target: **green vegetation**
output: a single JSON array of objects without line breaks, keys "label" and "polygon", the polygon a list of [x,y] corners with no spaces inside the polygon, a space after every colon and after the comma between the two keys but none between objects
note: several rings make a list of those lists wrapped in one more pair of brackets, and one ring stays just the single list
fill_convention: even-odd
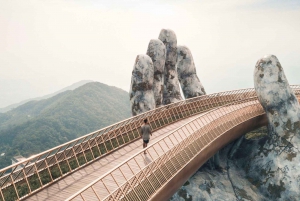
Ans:
[{"label": "green vegetation", "polygon": [[[98,157],[107,153],[106,150],[110,151],[128,142],[136,139],[140,137],[137,130],[133,130],[128,133],[125,133],[103,143],[97,145],[80,153],[76,154],[76,158],[73,156],[52,166],[47,169],[40,170],[38,174],[28,175],[27,181],[28,180],[31,191],[35,190],[64,175],[77,168]],[[182,115],[187,116],[193,115],[200,112],[202,109],[192,109],[194,110],[182,112],[179,116],[175,114],[166,118],[160,119],[153,123],[152,121],[152,125],[154,129],[160,127],[164,125],[168,122],[171,123],[183,117]],[[24,196],[29,193],[29,188],[24,178],[15,184],[18,192],[18,196]],[[3,193],[6,200],[13,200],[17,199],[17,195],[15,190],[13,186],[6,187],[8,188],[3,189]],[[155,126],[155,122],[157,126]]]},{"label": "green vegetation", "polygon": [[[122,134],[118,136],[103,143],[94,146],[89,149],[85,150],[76,154],[76,157],[69,155],[69,158],[65,159],[57,164],[52,165],[48,168],[42,169],[38,168],[40,172],[31,175],[27,173],[27,178],[29,185],[27,184],[26,180],[22,179],[14,184],[20,197],[24,196],[28,194],[30,190],[33,191],[47,184],[53,180],[59,179],[62,176],[69,173],[72,170],[79,168],[93,159],[105,154],[110,151],[124,144],[136,139],[140,137],[138,132],[136,129],[127,133],[123,133],[122,128],[119,128]],[[179,110],[182,111],[178,115],[174,112],[173,115],[167,117],[163,117],[151,123],[153,129],[159,128],[164,126],[165,124],[172,123],[184,117],[188,117],[207,110],[207,107],[194,108],[189,106],[190,109],[185,111]],[[9,186],[3,190],[5,200],[13,200],[17,199],[17,194],[14,186]],[[57,124],[50,124],[48,129],[52,128]],[[26,125],[31,125],[29,120]],[[220,106],[225,103],[219,103]],[[47,125],[48,122],[43,122]],[[61,112],[60,115],[64,115]],[[59,118],[59,116],[56,117]]]},{"label": "green vegetation", "polygon": [[245,136],[246,139],[249,140],[257,140],[262,138],[268,135],[267,132],[267,128],[268,127],[264,126],[262,127],[261,127],[257,129],[247,133]]},{"label": "green vegetation", "polygon": [[[104,143],[102,143],[87,150],[76,155],[76,159],[74,156],[66,160],[59,162],[60,163],[49,167],[49,171],[46,167],[37,174],[28,175],[27,179],[30,186],[31,191],[33,191],[64,175],[68,173],[72,170],[74,170],[80,167],[88,162],[93,160],[93,158],[97,158],[100,156],[105,154],[113,149],[126,143],[129,142],[129,138],[131,141],[140,137],[137,131],[135,130],[128,133],[113,139]],[[15,183],[18,193],[19,197],[26,196],[29,192],[29,188],[26,180],[23,179],[16,183]],[[3,194],[6,201],[12,201],[17,199],[17,195],[13,185],[11,185],[4,189],[3,190]],[[1,198],[0,196],[0,201],[2,201]]]},{"label": "green vegetation", "polygon": [[26,157],[46,150],[86,134],[117,122],[130,117],[130,106],[128,93],[120,89],[96,82],[92,82],[84,85],[72,91],[66,91],[48,99],[37,101],[32,101],[18,107],[6,113],[0,114],[0,153],[5,153],[5,156],[0,157],[0,168],[3,168],[11,164],[11,158],[16,155],[20,154]]}]

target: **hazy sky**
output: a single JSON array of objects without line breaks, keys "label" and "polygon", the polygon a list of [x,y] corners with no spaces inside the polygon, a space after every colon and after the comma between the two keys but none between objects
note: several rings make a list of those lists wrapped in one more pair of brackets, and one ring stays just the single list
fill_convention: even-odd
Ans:
[{"label": "hazy sky", "polygon": [[199,77],[208,93],[241,88],[253,87],[253,72],[256,61],[266,54],[273,54],[277,56],[283,67],[290,84],[300,84],[300,0],[294,0],[242,0],[160,0],[49,0],[0,0],[0,108],[25,99],[45,95],[51,93],[81,80],[92,80],[115,86],[129,91],[131,72],[137,54],[145,54],[150,39],[157,38],[161,29],[166,28],[174,30],[177,36],[178,45],[185,45],[189,47],[193,55]]}]

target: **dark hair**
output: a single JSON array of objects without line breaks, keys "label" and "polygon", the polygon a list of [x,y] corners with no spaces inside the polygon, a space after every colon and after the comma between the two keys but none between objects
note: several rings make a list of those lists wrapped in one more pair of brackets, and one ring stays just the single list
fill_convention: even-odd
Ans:
[{"label": "dark hair", "polygon": [[147,123],[149,121],[146,119],[144,119],[144,123]]}]

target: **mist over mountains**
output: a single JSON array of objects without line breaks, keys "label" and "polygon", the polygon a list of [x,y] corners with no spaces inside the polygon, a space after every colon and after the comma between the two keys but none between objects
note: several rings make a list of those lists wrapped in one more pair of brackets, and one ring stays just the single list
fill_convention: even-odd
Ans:
[{"label": "mist over mountains", "polygon": [[[73,90],[87,83],[92,82],[94,81],[90,80],[83,80],[78,82],[77,82],[60,90],[50,94],[44,96],[33,98],[23,100],[17,103],[14,103],[9,105],[2,108],[0,108],[0,113],[4,113],[14,108],[18,108],[17,107],[30,101],[36,100],[40,100],[49,98],[54,96],[65,91],[69,90]],[[17,97],[19,98],[23,96],[20,96],[20,92],[23,93],[28,93],[28,89],[23,92],[20,90],[16,91],[15,94],[19,94],[14,96]],[[11,90],[15,90],[14,89],[13,85]],[[20,88],[20,84],[18,84],[18,88]],[[26,90],[26,87],[22,87],[25,88]],[[5,96],[6,95],[2,96],[5,97]],[[10,97],[6,98],[9,99],[9,98]]]},{"label": "mist over mountains", "polygon": [[12,157],[19,154],[27,157],[66,142],[73,139],[117,122],[130,117],[130,108],[128,92],[118,88],[110,86],[97,82],[91,82],[72,90],[65,91],[49,98],[37,101],[30,101],[20,106],[5,113],[0,113],[0,153],[5,153],[5,156],[0,156],[0,168],[10,165]]}]

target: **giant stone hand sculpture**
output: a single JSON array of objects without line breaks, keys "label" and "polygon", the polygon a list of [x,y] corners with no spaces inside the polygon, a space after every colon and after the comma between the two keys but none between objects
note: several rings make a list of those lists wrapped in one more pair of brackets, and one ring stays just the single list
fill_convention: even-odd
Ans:
[{"label": "giant stone hand sculpture", "polygon": [[163,101],[164,105],[165,105],[176,102],[182,100],[182,99],[179,86],[178,77],[176,70],[177,52],[177,39],[175,34],[172,30],[166,29],[162,29],[159,35],[159,39],[165,44],[166,48],[166,60],[165,65],[164,84]]},{"label": "giant stone hand sculpture", "polygon": [[[130,96],[132,115],[137,115],[155,108],[180,101],[182,97],[180,93],[179,82],[176,67],[178,65],[182,88],[185,98],[191,98],[197,96],[204,95],[205,93],[204,89],[199,79],[196,74],[196,70],[190,50],[186,47],[182,46],[178,47],[179,52],[177,53],[177,39],[175,34],[172,30],[166,29],[162,29],[159,36],[159,39],[152,39],[149,43],[146,55],[138,55],[133,69],[130,90]],[[176,66],[177,59],[178,61]]]},{"label": "giant stone hand sculpture", "polygon": [[132,72],[130,92],[130,96],[132,115],[134,116],[152,109],[155,109],[155,103],[153,89],[153,85],[154,69],[153,64],[151,58],[147,55],[142,55],[142,54],[137,56],[134,67]]},{"label": "giant stone hand sculpture", "polygon": [[157,108],[163,105],[163,99],[164,79],[164,69],[166,57],[166,49],[164,44],[158,39],[151,39],[149,43],[147,51],[147,56],[148,54],[151,58],[153,62],[154,68],[154,81],[153,86],[154,96],[156,107]]},{"label": "giant stone hand sculpture", "polygon": [[177,49],[177,53],[178,57],[177,62],[177,69],[178,77],[184,96],[186,99],[191,98],[202,95],[205,95],[205,91],[196,73],[196,70],[192,55],[189,49],[185,46],[178,46]]},{"label": "giant stone hand sculpture", "polygon": [[266,193],[271,200],[300,200],[300,195],[299,191],[300,183],[300,157],[299,153],[300,145],[300,110],[298,102],[289,84],[282,67],[277,58],[272,55],[267,55],[258,61],[255,67],[254,78],[255,89],[260,102],[265,110],[269,124],[269,136],[264,144],[259,143],[261,147],[249,156],[251,163],[247,164],[248,178],[259,178],[259,187],[261,191]]}]

